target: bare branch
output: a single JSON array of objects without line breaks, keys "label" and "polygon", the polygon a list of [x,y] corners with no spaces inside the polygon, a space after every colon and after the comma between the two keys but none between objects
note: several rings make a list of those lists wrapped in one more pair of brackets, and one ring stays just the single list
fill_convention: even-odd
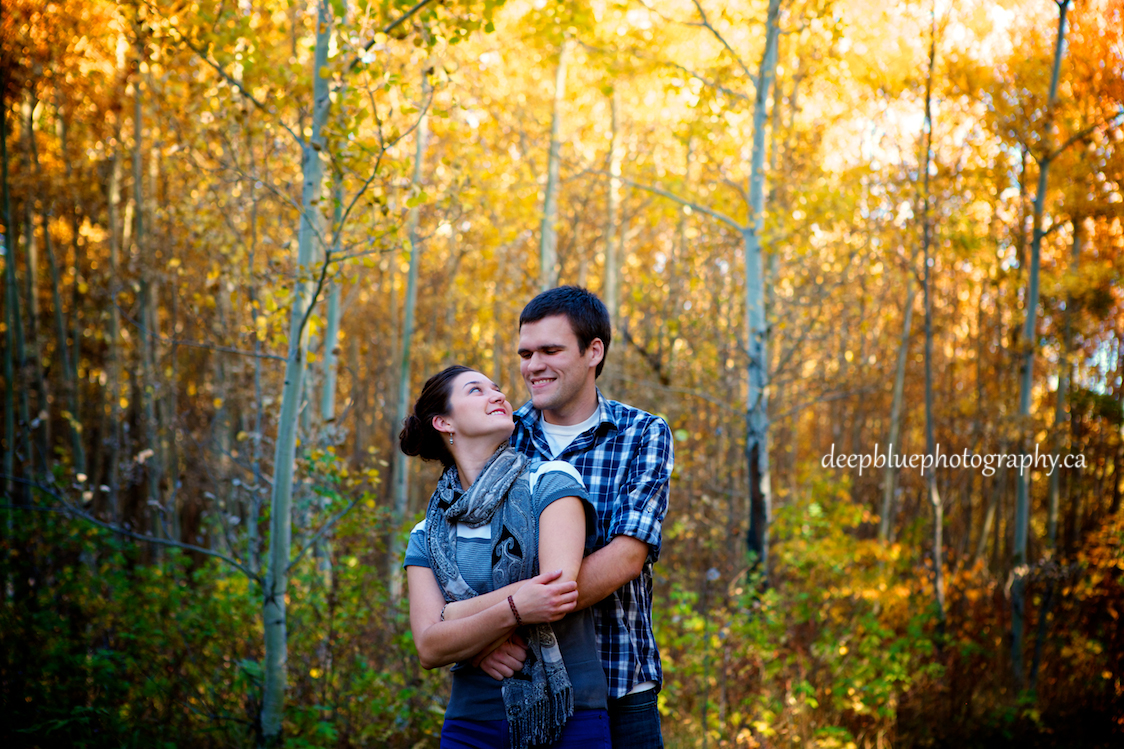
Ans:
[{"label": "bare branch", "polygon": [[115,300],[113,304],[118,310],[124,319],[140,330],[142,334],[154,340],[168,345],[189,347],[262,359],[285,361],[285,357],[273,354],[259,353],[192,341],[167,338],[149,330],[145,325],[131,317]]},{"label": "bare branch", "polygon": [[1124,117],[1124,110],[1121,110],[1112,116],[1102,120],[1074,134],[1068,139],[1057,149],[1048,156],[1047,161],[1051,161],[1076,143],[1082,140],[1097,130],[1103,127],[1107,127]]},{"label": "bare branch", "polygon": [[666,198],[697,212],[704,214],[724,223],[740,232],[745,230],[744,226],[732,218],[720,212],[686,199],[665,189],[632,180],[626,177],[614,175],[602,170],[589,169],[587,172],[620,180],[621,182],[637,189],[649,192]]},{"label": "bare branch", "polygon": [[326,522],[309,540],[302,548],[295,558],[290,562],[286,569],[286,574],[294,568],[302,559],[309,549],[313,547],[317,541],[321,538],[345,515],[353,509],[361,497],[356,497],[342,510]]},{"label": "bare branch", "polygon": [[747,102],[750,101],[750,97],[742,93],[729,88],[712,79],[706,77],[694,70],[673,61],[660,59],[646,56],[634,49],[620,50],[612,50],[594,46],[584,42],[578,41],[580,45],[588,51],[605,55],[614,58],[625,52],[631,57],[653,63],[657,65],[669,67],[676,69],[688,76],[694,78],[732,98]]},{"label": "bare branch", "polygon": [[[382,29],[382,33],[388,34],[400,25],[413,16],[433,0],[420,0],[418,3],[408,10],[400,17]],[[358,56],[347,66],[347,72],[351,73],[357,66],[363,62],[362,56]],[[372,39],[363,46],[363,53],[367,52],[374,44],[376,40]]]},{"label": "bare branch", "polygon": [[5,478],[41,491],[52,496],[62,507],[41,507],[18,505],[7,505],[5,509],[34,510],[55,512],[79,519],[123,536],[160,545],[196,552],[219,559],[238,569],[250,579],[261,585],[261,578],[236,559],[207,548],[170,539],[166,539],[139,533],[99,520],[87,512],[70,504],[52,488],[38,482],[0,473],[0,478]]},{"label": "bare branch", "polygon": [[711,24],[699,0],[692,0],[701,18],[701,25],[711,32],[711,33],[731,55],[750,81],[757,87],[757,78],[748,68],[740,56],[730,45],[725,39]]},{"label": "bare branch", "polygon": [[299,144],[303,142],[296,132],[286,123],[275,115],[266,105],[257,99],[245,88],[243,84],[231,76],[222,65],[210,58],[205,51],[200,49],[176,29],[172,27],[183,45],[191,50],[218,73],[228,84],[235,88],[248,100],[260,110],[268,115],[281,127]]}]

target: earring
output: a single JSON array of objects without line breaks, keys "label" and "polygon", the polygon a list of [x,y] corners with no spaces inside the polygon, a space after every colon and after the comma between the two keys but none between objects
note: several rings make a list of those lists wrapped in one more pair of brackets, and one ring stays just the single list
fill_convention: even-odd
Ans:
[{"label": "earring", "polygon": [[454,441],[453,436],[451,433],[449,440],[449,444],[452,445],[453,445]]}]

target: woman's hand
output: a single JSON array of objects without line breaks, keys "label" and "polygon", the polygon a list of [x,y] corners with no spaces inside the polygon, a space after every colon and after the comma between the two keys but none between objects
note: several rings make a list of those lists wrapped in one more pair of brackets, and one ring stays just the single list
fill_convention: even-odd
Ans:
[{"label": "woman's hand", "polygon": [[548,623],[558,621],[575,609],[578,597],[576,580],[560,580],[564,571],[560,569],[550,572],[545,572],[527,580],[513,596],[513,600],[523,623],[528,624]]}]

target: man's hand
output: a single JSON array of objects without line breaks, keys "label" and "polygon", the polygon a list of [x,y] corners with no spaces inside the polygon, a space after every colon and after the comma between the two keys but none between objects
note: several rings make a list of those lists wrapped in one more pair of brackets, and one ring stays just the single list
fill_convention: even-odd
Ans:
[{"label": "man's hand", "polygon": [[494,679],[501,680],[512,676],[521,669],[526,658],[526,643],[519,635],[515,634],[501,643],[499,647],[486,653],[482,653],[474,658],[473,663]]}]

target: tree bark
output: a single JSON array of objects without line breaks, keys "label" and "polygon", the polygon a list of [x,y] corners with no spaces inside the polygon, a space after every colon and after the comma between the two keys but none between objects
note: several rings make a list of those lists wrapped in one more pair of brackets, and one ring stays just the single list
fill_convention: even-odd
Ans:
[{"label": "tree bark", "polygon": [[322,133],[331,105],[328,80],[319,73],[327,64],[333,17],[328,0],[319,0],[313,66],[313,102],[310,138],[301,143],[302,163],[302,194],[296,260],[298,276],[290,309],[290,330],[275,448],[273,484],[272,488],[268,569],[265,580],[262,612],[265,636],[264,681],[260,721],[261,743],[266,746],[279,746],[282,742],[282,724],[287,677],[287,645],[286,596],[292,537],[292,499],[297,427],[303,394],[307,352],[306,315],[309,309],[311,291],[308,279],[316,253],[317,233],[316,215],[320,208],[323,177],[322,151],[324,146]]},{"label": "tree bark", "polygon": [[[109,327],[107,333],[107,388],[109,404],[109,416],[112,421],[106,483],[110,489],[108,501],[112,521],[116,524],[122,521],[119,493],[119,469],[120,455],[124,440],[122,410],[120,403],[120,372],[121,368],[120,313],[117,299],[120,270],[121,233],[118,214],[120,203],[121,151],[118,144],[113,155],[107,202],[109,245]],[[120,129],[118,127],[115,140],[120,144]]]},{"label": "tree bark", "polygon": [[[30,383],[35,391],[35,406],[26,428],[31,432],[34,446],[26,457],[30,476],[47,476],[50,471],[51,447],[48,386],[42,366],[42,354],[39,328],[40,308],[38,296],[39,286],[39,259],[35,228],[34,204],[35,194],[28,194],[23,202],[24,214],[25,291],[27,312],[24,367],[28,370]],[[24,102],[26,153],[30,173],[35,173],[37,166],[37,149],[34,130],[34,112],[37,102],[33,94],[28,93]]]},{"label": "tree bark", "polygon": [[611,98],[611,134],[609,154],[609,170],[611,175],[608,188],[608,211],[605,235],[605,263],[604,300],[613,323],[620,326],[619,309],[619,294],[622,234],[620,225],[621,203],[621,187],[620,106],[620,92],[615,88]]},{"label": "tree bark", "polygon": [[[415,204],[410,209],[408,216],[408,229],[410,245],[410,260],[408,273],[399,351],[397,407],[392,438],[396,438],[409,413],[410,405],[410,367],[414,329],[418,271],[422,249],[418,233],[419,205]],[[396,531],[404,520],[408,503],[408,482],[409,466],[407,456],[400,450],[395,450],[394,477],[394,496],[392,529]],[[428,119],[423,110],[416,131],[416,149],[411,194],[415,197],[420,193],[423,177],[424,155],[428,137]],[[396,601],[400,599],[402,578],[398,563],[401,551],[398,535],[395,531],[389,544],[388,567],[391,572],[391,600]],[[429,87],[427,78],[423,88],[428,95]]]},{"label": "tree bark", "polygon": [[771,520],[771,496],[769,450],[768,388],[768,331],[764,311],[765,294],[763,253],[761,243],[765,205],[765,186],[764,161],[766,150],[765,130],[768,117],[769,90],[772,85],[778,57],[780,0],[770,0],[766,21],[765,46],[758,72],[753,119],[754,127],[749,186],[749,219],[742,232],[745,257],[746,333],[747,355],[746,454],[749,480],[749,525],[747,541],[748,550],[759,573],[767,579],[769,571],[769,527]]},{"label": "tree bark", "polygon": [[[1043,235],[1043,221],[1051,153],[1052,119],[1056,102],[1064,46],[1065,28],[1069,0],[1061,0],[1053,66],[1047,103],[1047,120],[1046,149],[1039,161],[1038,187],[1034,205],[1033,231],[1026,297],[1026,317],[1022,343],[1023,347],[1019,404],[1019,418],[1024,423],[1029,419],[1030,413],[1034,358],[1036,343],[1036,316],[1039,292],[1040,253]],[[1011,628],[1011,658],[1016,685],[1021,690],[1025,684],[1023,657],[1025,618],[1025,597],[1029,524],[1029,489],[1027,472],[1020,470],[1017,480],[1014,551],[1013,558],[1014,577],[1011,588],[1012,623]],[[1027,452],[1026,436],[1020,439],[1020,451]]]},{"label": "tree bark", "polygon": [[[69,152],[67,121],[58,107],[58,133],[61,152],[65,163],[67,183],[71,186],[71,204],[69,213],[74,257],[73,307],[71,313],[73,317],[73,342],[69,347],[66,343],[65,330],[60,327],[60,341],[59,346],[63,361],[67,366],[65,373],[69,411],[72,430],[72,444],[75,473],[86,474],[86,458],[82,432],[82,422],[79,407],[80,391],[77,374],[80,356],[79,276],[80,272],[80,224],[78,216],[79,201],[73,180],[73,167]],[[58,295],[60,283],[55,283],[56,311],[59,307]],[[57,311],[56,317],[61,317]]]},{"label": "tree bark", "polygon": [[540,284],[543,291],[558,286],[559,273],[557,251],[557,199],[560,165],[560,144],[561,110],[565,95],[565,82],[567,61],[570,45],[568,38],[561,44],[556,72],[552,115],[551,138],[540,235]]},{"label": "tree bark", "polygon": [[[9,166],[7,144],[7,122],[8,106],[0,93],[0,161],[2,188],[4,232],[3,236],[4,252],[5,303],[4,307],[5,341],[3,360],[5,383],[5,443],[3,468],[5,477],[0,485],[3,489],[3,496],[15,498],[21,493],[13,479],[16,470],[19,435],[23,431],[17,432],[16,405],[16,365],[15,356],[17,335],[20,330],[17,287],[15,273],[15,260],[9,188]],[[6,90],[7,74],[3,72],[0,76],[0,92]],[[7,512],[7,527],[9,531],[13,530],[13,510]]]},{"label": "tree bark", "polygon": [[[887,455],[896,448],[901,455],[901,447],[899,443],[901,416],[906,366],[908,354],[914,303],[917,289],[907,274],[906,281],[908,288],[904,311],[903,328],[896,364],[893,386],[889,429],[887,439]],[[888,544],[891,540],[893,500],[896,491],[897,471],[888,458],[884,472],[883,489],[878,539],[883,544]]]},{"label": "tree bark", "polygon": [[138,301],[141,351],[141,379],[140,386],[146,450],[150,452],[145,462],[150,518],[150,532],[161,537],[165,527],[163,506],[160,489],[161,469],[161,448],[157,426],[154,351],[154,291],[151,282],[146,237],[143,179],[143,100],[140,64],[144,54],[144,41],[137,37],[137,68],[133,82],[134,92],[133,194],[134,214],[133,245],[141,275]]},{"label": "tree bark", "polygon": [[[341,286],[334,278],[330,283],[321,364],[321,384],[320,415],[322,430],[335,420],[336,387],[338,364],[338,348],[341,308]],[[333,254],[338,254],[341,233],[339,224],[342,218],[342,176],[336,178],[333,190],[333,218],[332,231],[335,237],[332,249]]]},{"label": "tree bark", "polygon": [[[8,433],[8,449],[5,458],[6,475],[15,477],[19,473],[27,475],[26,464],[32,451],[29,429],[31,423],[27,381],[24,333],[16,271],[18,242],[15,237],[9,194],[7,140],[7,104],[0,99],[0,123],[3,127],[0,136],[3,146],[3,168],[5,227],[5,253],[6,309],[7,313],[5,367],[13,370],[7,377],[8,387],[16,392],[10,396],[19,404],[9,411],[9,415],[18,414],[13,420],[12,429]],[[14,504],[20,504],[26,501],[27,491],[24,485],[9,483],[10,491],[15,500]]]},{"label": "tree bark", "polygon": [[934,595],[939,625],[943,633],[945,618],[945,592],[943,572],[943,507],[936,480],[936,449],[933,404],[932,351],[933,338],[932,327],[931,238],[932,231],[931,216],[930,167],[932,160],[932,85],[935,71],[937,27],[935,5],[931,11],[931,32],[928,75],[926,80],[923,175],[923,232],[922,245],[924,265],[925,353],[925,385],[926,447],[927,453],[932,459],[932,467],[927,476],[927,494],[933,516],[932,556],[933,566]]}]

